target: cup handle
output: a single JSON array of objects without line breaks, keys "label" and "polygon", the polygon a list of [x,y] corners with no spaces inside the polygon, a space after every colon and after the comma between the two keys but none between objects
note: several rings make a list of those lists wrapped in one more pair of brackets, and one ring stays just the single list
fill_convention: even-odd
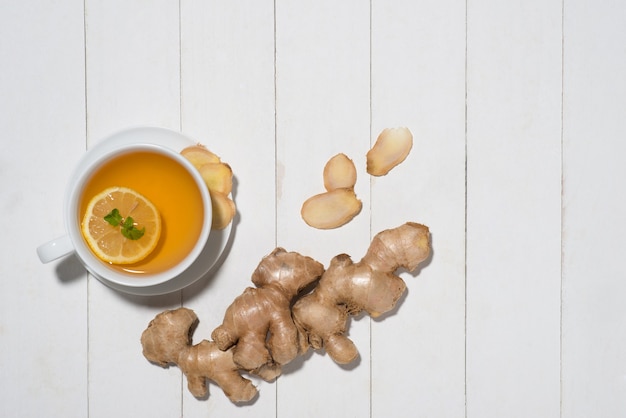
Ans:
[{"label": "cup handle", "polygon": [[74,251],[74,247],[68,234],[53,240],[41,245],[37,249],[37,253],[41,262],[43,263],[47,263],[66,255],[70,254]]}]

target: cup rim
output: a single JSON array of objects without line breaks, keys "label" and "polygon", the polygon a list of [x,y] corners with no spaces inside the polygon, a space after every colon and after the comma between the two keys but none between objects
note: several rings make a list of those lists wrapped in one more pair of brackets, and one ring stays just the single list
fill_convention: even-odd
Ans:
[{"label": "cup rim", "polygon": [[[72,176],[66,192],[65,203],[66,230],[74,247],[74,252],[88,272],[101,281],[108,282],[132,288],[139,288],[150,287],[162,284],[176,278],[185,272],[197,259],[205,247],[211,232],[212,214],[211,196],[199,171],[183,156],[178,152],[166,146],[148,143],[134,143],[132,144],[122,145],[99,156],[85,169],[79,170]],[[95,256],[82,237],[79,225],[76,221],[79,217],[78,212],[79,199],[83,189],[82,185],[98,169],[107,161],[113,157],[140,151],[154,152],[168,157],[179,163],[187,170],[194,180],[202,197],[204,218],[199,236],[192,250],[176,265],[162,272],[139,277],[130,273],[124,273],[110,268],[101,260]]]}]

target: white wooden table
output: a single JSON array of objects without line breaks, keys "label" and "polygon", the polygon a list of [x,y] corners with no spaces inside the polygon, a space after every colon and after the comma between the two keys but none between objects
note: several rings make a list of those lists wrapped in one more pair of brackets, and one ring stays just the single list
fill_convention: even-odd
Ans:
[{"label": "white wooden table", "polygon": [[[599,0],[458,1],[256,0],[220,2],[200,0],[0,1],[0,215],[2,222],[0,265],[0,417],[451,417],[626,417],[626,268],[621,264],[625,255],[626,101],[626,2]],[[276,383],[257,382],[261,395],[251,405],[235,406],[212,384],[208,400],[194,399],[178,369],[153,366],[142,357],[139,336],[156,313],[182,305],[194,309],[201,320],[193,341],[208,338],[229,304],[250,282],[250,275],[262,257],[278,245],[327,262],[338,252],[361,258],[374,233],[412,219],[430,226],[435,256],[417,275],[402,273],[409,290],[396,312],[379,322],[364,316],[350,322],[350,335],[362,353],[358,364],[341,368],[321,352],[291,364]],[[130,126],[169,127],[200,139],[232,165],[235,173],[238,216],[226,259],[215,274],[178,293],[155,297],[128,296],[112,290],[87,275],[73,256],[44,266],[35,255],[36,246],[64,233],[62,199],[68,177],[83,153],[106,135]],[[305,198],[322,191],[321,169],[328,158],[340,151],[356,160],[358,171],[357,193],[365,205],[361,214],[345,227],[323,232],[306,226],[298,213]],[[408,126],[416,138],[410,157],[386,177],[372,179],[365,173],[364,155],[383,127]]]}]

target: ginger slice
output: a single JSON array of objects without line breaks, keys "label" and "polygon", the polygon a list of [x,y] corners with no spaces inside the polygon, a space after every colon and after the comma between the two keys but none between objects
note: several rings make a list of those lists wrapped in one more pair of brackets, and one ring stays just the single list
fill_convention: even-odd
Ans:
[{"label": "ginger slice", "polygon": [[301,211],[301,217],[309,226],[319,229],[334,229],[347,223],[359,213],[362,207],[362,203],[356,196],[354,189],[357,175],[355,166],[352,160],[343,153],[339,153],[331,158],[325,165],[323,173],[324,185],[327,192],[315,195],[304,202]]},{"label": "ginger slice", "polygon": [[226,228],[230,224],[236,213],[236,207],[232,199],[231,199],[226,195],[217,191],[212,191],[210,192],[212,204],[212,229],[219,230]]},{"label": "ginger slice", "polygon": [[337,189],[316,195],[306,200],[303,205],[301,211],[301,218],[310,226],[319,229],[333,229],[342,226],[352,219],[361,211],[362,203],[356,196],[354,190],[350,189]]},{"label": "ginger slice", "polygon": [[233,200],[229,196],[232,190],[233,180],[232,182],[233,173],[231,167],[226,163],[221,161],[220,157],[212,152],[202,144],[195,144],[184,149],[180,152],[200,173],[210,193],[212,201],[212,229],[219,230],[226,228],[236,214],[236,206]]},{"label": "ginger slice", "polygon": [[222,162],[213,162],[199,165],[198,170],[208,187],[210,191],[219,192],[225,195],[231,194],[232,189],[232,175],[233,175],[231,167],[227,164]]},{"label": "ginger slice", "polygon": [[220,159],[217,155],[212,152],[203,145],[197,144],[184,148],[180,153],[188,160],[197,168],[204,164],[211,163],[219,163]]},{"label": "ginger slice", "polygon": [[393,168],[405,160],[411,150],[413,141],[413,136],[408,128],[403,127],[399,128],[385,128],[379,135],[375,144],[367,154],[367,171],[370,175],[377,176],[381,176],[385,175]]},{"label": "ginger slice", "polygon": [[356,168],[352,160],[342,153],[339,153],[331,158],[324,167],[323,175],[324,185],[327,191],[344,188],[347,189],[351,189],[355,186],[357,178]]}]

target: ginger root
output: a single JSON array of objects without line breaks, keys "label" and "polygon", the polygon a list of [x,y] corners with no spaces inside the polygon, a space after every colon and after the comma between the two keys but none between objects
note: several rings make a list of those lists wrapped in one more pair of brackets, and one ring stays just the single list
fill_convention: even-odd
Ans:
[{"label": "ginger root", "polygon": [[256,396],[257,390],[250,380],[246,379],[240,375],[238,367],[233,360],[232,350],[224,351],[219,349],[214,342],[203,340],[196,345],[192,345],[191,337],[198,323],[198,318],[192,310],[185,308],[178,309],[165,311],[157,315],[149,324],[146,330],[142,333],[141,340],[144,356],[150,361],[162,367],[166,367],[172,364],[178,366],[187,377],[189,391],[196,397],[200,398],[208,396],[207,379],[212,381],[218,385],[232,402],[248,402]]},{"label": "ginger root", "polygon": [[[208,395],[207,380],[216,382],[232,402],[248,402],[256,396],[257,390],[250,380],[243,377],[240,372],[253,373],[270,382],[281,373],[281,367],[309,349],[324,349],[334,361],[340,364],[349,363],[358,357],[358,349],[346,335],[349,316],[364,311],[374,318],[392,309],[406,289],[406,283],[395,273],[398,268],[414,271],[430,254],[430,235],[428,227],[417,223],[407,222],[401,226],[378,233],[373,239],[364,257],[355,264],[347,254],[336,255],[325,272],[323,265],[313,259],[279,247],[262,259],[251,277],[256,288],[248,287],[227,309],[222,323],[211,334],[213,341],[204,340],[193,346],[191,338],[198,321],[194,312],[186,308],[162,312],[153,319],[141,336],[144,356],[150,361],[164,367],[177,364],[187,377],[189,390],[198,398]],[[313,290],[302,297],[303,289],[314,285]]]},{"label": "ginger root", "polygon": [[348,255],[342,254],[333,258],[329,266],[312,292],[299,299],[292,308],[294,320],[300,332],[300,342],[301,350],[305,351],[310,347],[317,349],[324,348],[331,358],[339,364],[345,364],[357,359],[358,351],[353,343],[346,335],[348,317],[365,310],[371,317],[376,317],[392,309],[406,288],[406,283],[394,272],[401,267],[411,272],[430,255],[429,230],[425,225],[410,222],[396,228],[383,231],[374,237],[366,254],[359,263],[354,263]]},{"label": "ginger root", "polygon": [[288,252],[279,247],[261,261],[252,275],[252,282],[258,287],[254,288],[249,287],[227,308],[222,324],[213,331],[211,336],[221,350],[232,349],[234,362],[241,368],[259,375],[267,380],[280,374],[280,367],[294,359],[298,354],[298,332],[291,316],[290,305],[300,291],[320,277],[324,269],[322,264],[310,258],[294,252]]}]

